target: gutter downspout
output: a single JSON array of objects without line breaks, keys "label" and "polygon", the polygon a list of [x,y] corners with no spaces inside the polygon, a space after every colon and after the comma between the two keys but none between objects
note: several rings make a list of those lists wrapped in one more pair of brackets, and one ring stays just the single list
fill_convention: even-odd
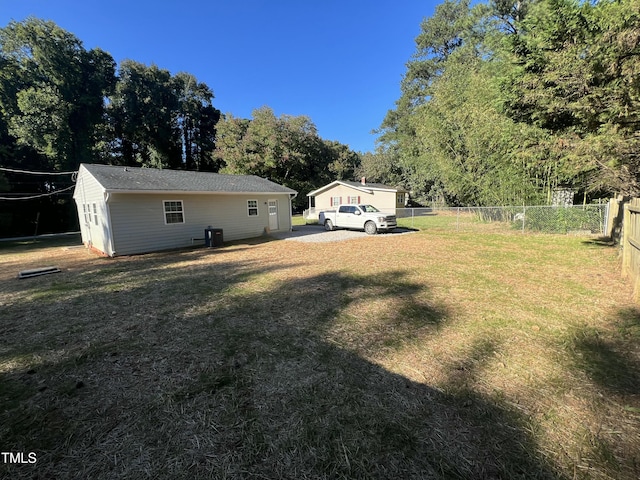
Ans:
[{"label": "gutter downspout", "polygon": [[289,231],[293,231],[292,216],[293,216],[292,209],[292,201],[297,197],[298,193],[297,192],[294,194],[290,194],[289,210],[290,216],[290,226]]},{"label": "gutter downspout", "polygon": [[106,225],[108,233],[108,238],[107,236],[108,243],[107,248],[110,252],[106,252],[110,257],[114,257],[116,253],[113,238],[113,231],[112,226],[111,215],[109,206],[110,194],[109,192],[105,190],[104,193],[105,208],[106,216]]}]

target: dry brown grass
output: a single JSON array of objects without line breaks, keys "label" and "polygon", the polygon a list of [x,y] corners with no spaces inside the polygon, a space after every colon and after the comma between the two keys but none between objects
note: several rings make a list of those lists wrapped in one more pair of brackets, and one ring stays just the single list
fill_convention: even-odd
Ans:
[{"label": "dry brown grass", "polygon": [[[524,235],[493,230],[481,233],[433,231],[401,236],[380,235],[341,243],[246,242],[214,250],[199,249],[112,259],[98,258],[83,249],[13,247],[0,249],[0,435],[2,451],[37,452],[36,465],[0,465],[3,478],[637,478],[640,474],[639,310],[631,302],[631,287],[619,277],[616,250],[574,237]],[[25,280],[14,278],[20,270],[49,265],[59,266],[63,272]]]}]

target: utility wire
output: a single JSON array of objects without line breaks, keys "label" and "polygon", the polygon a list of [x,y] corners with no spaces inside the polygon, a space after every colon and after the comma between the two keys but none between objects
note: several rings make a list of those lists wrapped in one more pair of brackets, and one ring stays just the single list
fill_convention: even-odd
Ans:
[{"label": "utility wire", "polygon": [[9,172],[18,173],[38,175],[71,175],[79,173],[77,171],[63,172],[38,172],[22,170],[0,167],[0,170]]},{"label": "utility wire", "polygon": [[51,196],[67,191],[71,190],[71,189],[75,188],[75,184],[71,186],[63,189],[48,193],[27,197],[0,197],[0,201],[3,200],[11,201],[12,200],[27,200],[44,197]]}]

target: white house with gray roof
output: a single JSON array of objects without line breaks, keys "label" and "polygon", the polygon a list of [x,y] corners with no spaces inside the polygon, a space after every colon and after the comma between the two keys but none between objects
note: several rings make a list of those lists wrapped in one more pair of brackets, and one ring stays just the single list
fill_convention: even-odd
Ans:
[{"label": "white house with gray roof", "polygon": [[294,190],[253,175],[230,175],[202,172],[87,164],[81,164],[73,197],[77,206],[82,239],[86,246],[107,256],[128,255],[190,246],[196,243],[204,244],[205,228],[221,229],[224,241],[254,238],[270,232],[291,230],[291,200],[298,194]]}]

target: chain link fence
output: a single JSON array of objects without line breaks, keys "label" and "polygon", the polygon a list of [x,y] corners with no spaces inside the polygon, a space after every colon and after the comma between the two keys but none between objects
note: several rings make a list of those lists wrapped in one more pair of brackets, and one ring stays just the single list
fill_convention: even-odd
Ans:
[{"label": "chain link fence", "polygon": [[396,210],[399,226],[414,228],[441,228],[458,230],[479,229],[501,229],[505,228],[525,232],[531,232],[584,235],[604,235],[607,223],[608,203],[598,204],[563,206],[531,206],[509,207],[461,207],[433,208],[405,208]]}]

